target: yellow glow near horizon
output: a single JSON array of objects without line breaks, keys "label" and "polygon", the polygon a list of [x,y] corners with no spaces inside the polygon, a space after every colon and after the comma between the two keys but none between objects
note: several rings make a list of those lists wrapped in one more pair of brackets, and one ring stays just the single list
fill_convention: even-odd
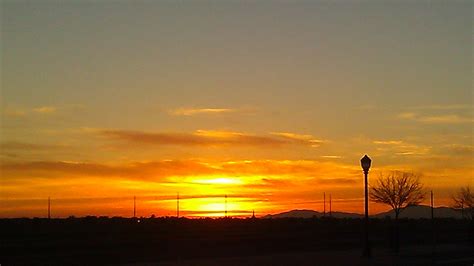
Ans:
[{"label": "yellow glow near horizon", "polygon": [[227,197],[227,199],[224,197],[207,197],[205,198],[198,198],[186,199],[181,202],[181,209],[184,215],[192,217],[193,216],[201,217],[202,216],[211,216],[213,217],[224,216],[226,209],[229,216],[234,215],[238,216],[243,214],[250,213],[255,207],[253,203],[245,201],[247,199]]},{"label": "yellow glow near horizon", "polygon": [[236,178],[232,178],[222,177],[220,178],[201,179],[197,179],[193,180],[193,183],[202,184],[241,184],[242,182],[242,181]]},{"label": "yellow glow near horizon", "polygon": [[[70,215],[116,215],[131,216],[133,204],[133,196],[137,197],[138,215],[147,217],[153,214],[157,216],[176,216],[176,195],[179,191],[181,199],[180,206],[182,216],[191,217],[211,216],[216,217],[224,216],[224,195],[228,195],[228,216],[248,217],[254,209],[259,215],[285,211],[292,209],[309,209],[322,210],[322,192],[331,193],[333,197],[333,210],[355,212],[362,212],[362,190],[359,166],[353,166],[340,163],[303,160],[259,160],[231,161],[195,161],[170,161],[117,165],[105,165],[99,177],[95,172],[99,165],[80,164],[68,162],[33,164],[27,174],[33,178],[22,181],[30,186],[16,186],[14,182],[9,186],[3,186],[3,193],[9,198],[3,202],[1,217],[27,216],[44,216],[44,199],[52,197],[55,215],[66,217]],[[450,201],[449,183],[442,187],[433,185],[436,180],[455,180],[443,178],[447,173],[425,172],[426,176],[421,180],[426,186],[434,188],[437,197],[436,204],[449,206]],[[21,179],[24,175],[24,165],[13,165],[19,168],[5,167],[3,173],[11,178]],[[49,190],[39,190],[35,187],[47,179],[34,177],[43,175],[43,168],[36,170],[38,166],[48,166],[52,178],[48,180]],[[165,172],[157,172],[157,166],[173,164],[172,172],[178,175],[169,175]],[[72,171],[74,178],[64,177],[53,169]],[[371,205],[370,212],[386,210],[387,206]],[[371,171],[370,181],[374,182],[382,168]],[[126,169],[127,175],[117,176],[118,170]],[[217,168],[222,174],[208,174]],[[205,165],[205,169],[196,168],[196,164]],[[32,200],[29,195],[36,195]],[[105,175],[111,178],[104,179]]]}]

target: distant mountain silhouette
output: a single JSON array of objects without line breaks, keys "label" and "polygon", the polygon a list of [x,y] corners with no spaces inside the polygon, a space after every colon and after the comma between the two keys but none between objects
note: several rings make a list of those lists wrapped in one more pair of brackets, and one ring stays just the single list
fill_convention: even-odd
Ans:
[{"label": "distant mountain silhouette", "polygon": [[[293,210],[276,214],[270,214],[262,217],[265,218],[314,218],[312,217],[320,218],[325,216],[322,212],[311,210],[302,209],[304,210]],[[424,218],[428,219],[431,218],[431,210],[430,206],[422,205],[416,206],[411,206],[404,209],[400,214],[400,218],[404,218],[417,219]],[[461,219],[461,212],[452,208],[446,207],[435,207],[434,210],[434,216],[437,218],[452,218]],[[330,217],[339,218],[361,218],[365,217],[361,214],[341,212],[332,212]],[[393,210],[389,211],[380,213],[379,214],[371,215],[372,218],[385,218],[388,216],[395,219],[395,214]],[[329,217],[329,213],[326,213],[326,217]]]},{"label": "distant mountain silhouette", "polygon": [[[312,210],[292,210],[290,211],[277,214],[269,215],[264,216],[263,218],[311,218],[315,217],[319,218],[324,217],[324,216],[329,217],[329,212],[325,215],[321,212],[316,211]],[[354,213],[336,212],[332,212],[330,217],[341,218],[362,218],[363,216],[364,215]]]},{"label": "distant mountain silhouette", "polygon": [[[399,218],[405,218],[416,219],[425,218],[427,219],[431,218],[431,210],[430,206],[422,205],[412,206],[406,208],[401,212]],[[435,207],[434,210],[434,218],[453,218],[460,219],[462,218],[461,211],[452,208],[446,207]],[[388,216],[395,219],[395,214],[393,210],[373,215],[373,217],[378,218],[384,218]]]}]

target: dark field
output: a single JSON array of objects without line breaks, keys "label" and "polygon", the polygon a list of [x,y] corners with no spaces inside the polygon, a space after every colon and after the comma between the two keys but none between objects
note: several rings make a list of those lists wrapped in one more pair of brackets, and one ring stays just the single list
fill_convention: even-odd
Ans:
[{"label": "dark field", "polygon": [[[90,217],[70,219],[0,219],[1,233],[1,265],[73,265],[134,264],[141,265],[145,263],[196,265],[216,263],[247,264],[249,260],[240,260],[235,258],[255,258],[256,264],[281,265],[288,264],[283,260],[303,260],[293,265],[319,265],[313,261],[304,263],[305,258],[314,259],[309,254],[324,254],[325,264],[336,264],[340,256],[346,252],[359,260],[363,245],[362,238],[363,220],[355,219],[202,219],[151,218],[147,219],[101,218]],[[436,219],[433,227],[432,220],[400,220],[400,254],[406,254],[413,250],[424,250],[422,264],[430,260],[426,256],[427,251],[433,261],[447,262],[447,265],[469,262],[474,252],[472,243],[473,229],[472,223],[468,220]],[[392,260],[397,257],[390,251],[392,220],[372,219],[370,226],[370,236],[374,252],[373,261],[392,264]],[[416,262],[418,258],[411,259],[409,253],[403,260]],[[290,258],[285,258],[285,254],[297,254]],[[450,247],[449,251],[443,252],[444,247]]]}]

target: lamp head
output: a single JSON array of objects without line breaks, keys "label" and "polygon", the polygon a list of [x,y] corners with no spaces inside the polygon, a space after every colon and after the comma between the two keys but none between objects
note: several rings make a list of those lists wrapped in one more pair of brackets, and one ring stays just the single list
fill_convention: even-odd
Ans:
[{"label": "lamp head", "polygon": [[371,160],[366,154],[361,160],[361,164],[362,168],[364,171],[364,172],[368,172],[371,166]]}]

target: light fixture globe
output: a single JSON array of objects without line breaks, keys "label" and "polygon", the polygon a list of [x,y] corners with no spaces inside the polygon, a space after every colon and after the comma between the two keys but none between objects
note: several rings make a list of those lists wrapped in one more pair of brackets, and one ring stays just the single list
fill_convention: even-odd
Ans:
[{"label": "light fixture globe", "polygon": [[361,160],[361,164],[362,168],[364,171],[364,172],[368,172],[371,166],[371,160],[366,154]]}]

